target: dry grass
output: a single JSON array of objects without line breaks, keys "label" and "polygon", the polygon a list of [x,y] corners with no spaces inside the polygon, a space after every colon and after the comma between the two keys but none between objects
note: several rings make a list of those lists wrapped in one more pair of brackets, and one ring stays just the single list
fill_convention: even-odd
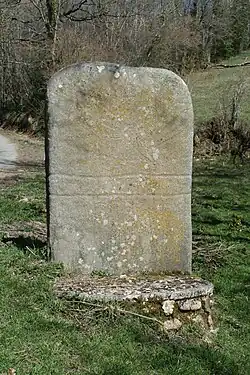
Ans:
[{"label": "dry grass", "polygon": [[[233,92],[240,82],[244,82],[245,93],[241,103],[241,118],[243,121],[250,122],[250,108],[249,104],[250,100],[250,66],[246,66],[244,67],[240,67],[223,69],[212,68],[202,71],[190,74],[186,79],[192,96],[195,116],[195,122],[196,126],[215,117],[219,117],[224,110],[224,106],[227,106],[230,102]],[[246,61],[250,61],[250,51],[249,51],[228,61],[230,63],[237,63]]]}]

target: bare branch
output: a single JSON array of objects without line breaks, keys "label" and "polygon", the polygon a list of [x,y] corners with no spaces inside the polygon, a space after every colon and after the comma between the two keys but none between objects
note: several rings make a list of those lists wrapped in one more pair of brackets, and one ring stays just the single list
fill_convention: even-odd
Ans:
[{"label": "bare branch", "polygon": [[[85,13],[89,14],[88,15],[88,16],[77,17],[71,16],[67,16],[66,18],[71,21],[76,22],[84,22],[91,21],[95,19],[100,19],[105,17],[108,19],[114,18],[118,19],[123,18],[135,17],[139,15],[140,14],[133,13],[135,14],[129,14],[131,15],[125,13],[123,14],[112,14],[105,12],[99,12],[91,14],[91,13],[86,11]],[[61,21],[62,21],[61,17],[60,20]]]},{"label": "bare branch", "polygon": [[41,39],[37,40],[24,38],[20,38],[15,41],[16,43],[21,42],[26,42],[31,43],[38,44],[42,41],[46,41],[46,38]]},{"label": "bare branch", "polygon": [[77,4],[73,5],[72,8],[67,11],[66,11],[61,14],[61,18],[62,16],[67,18],[71,15],[79,11],[80,10],[82,10],[82,6],[87,4],[88,2],[88,0],[82,0]]},{"label": "bare branch", "polygon": [[7,3],[6,0],[1,0],[0,2],[0,6],[3,7],[13,8],[20,4],[21,2],[21,0],[15,0],[13,4],[11,3],[10,5],[8,1]]},{"label": "bare branch", "polygon": [[23,24],[31,24],[32,22],[28,20],[26,21],[21,20],[16,18],[17,17],[13,17],[12,16],[11,21],[16,21]]},{"label": "bare branch", "polygon": [[38,11],[41,16],[42,19],[45,24],[46,24],[46,18],[43,12],[42,7],[38,5],[35,1],[36,0],[30,0],[30,1],[32,4]]}]

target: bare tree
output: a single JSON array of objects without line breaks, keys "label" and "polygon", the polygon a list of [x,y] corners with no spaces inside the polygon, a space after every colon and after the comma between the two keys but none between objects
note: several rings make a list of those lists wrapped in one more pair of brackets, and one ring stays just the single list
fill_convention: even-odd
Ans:
[{"label": "bare tree", "polygon": [[184,75],[192,70],[206,66],[220,58],[232,54],[239,43],[240,49],[249,47],[250,28],[249,23],[249,0],[0,0],[0,92],[1,108],[6,108],[30,112],[39,117],[45,98],[45,90],[48,77],[56,70],[68,64],[84,60],[107,60],[136,66],[141,65],[168,68]]}]

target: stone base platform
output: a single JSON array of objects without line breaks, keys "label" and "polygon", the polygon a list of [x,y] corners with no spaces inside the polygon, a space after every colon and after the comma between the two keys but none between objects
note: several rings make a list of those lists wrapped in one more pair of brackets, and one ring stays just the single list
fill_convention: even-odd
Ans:
[{"label": "stone base platform", "polygon": [[187,276],[145,276],[143,277],[122,275],[118,277],[97,276],[87,277],[61,278],[55,285],[56,294],[60,297],[69,299],[108,303],[113,302],[126,304],[127,309],[131,308],[146,316],[153,317],[162,322],[165,331],[178,330],[183,324],[194,322],[206,329],[213,331],[214,327],[212,318],[211,307],[213,303],[213,284],[199,278]]}]

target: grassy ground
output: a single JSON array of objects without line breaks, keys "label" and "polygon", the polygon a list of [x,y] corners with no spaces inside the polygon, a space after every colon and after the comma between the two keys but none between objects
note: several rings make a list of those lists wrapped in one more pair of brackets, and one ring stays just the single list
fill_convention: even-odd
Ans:
[{"label": "grassy ground", "polygon": [[[69,374],[130,375],[177,374],[246,375],[250,373],[250,362],[249,349],[250,341],[249,318],[250,264],[250,210],[249,203],[250,183],[249,178],[250,164],[237,168],[220,160],[215,161],[196,161],[194,167],[193,198],[194,266],[194,272],[215,283],[216,307],[219,330],[212,342],[207,343],[201,340],[199,334],[194,328],[190,327],[176,336],[169,338],[158,330],[154,324],[132,317],[102,317],[90,320],[91,316],[73,316],[67,304],[56,299],[52,292],[52,283],[63,272],[60,266],[46,263],[41,256],[41,250],[15,242],[11,244],[4,241],[0,247],[0,275],[1,279],[0,300],[0,373],[11,367],[16,369],[18,375]],[[3,229],[14,225],[17,221],[27,227],[31,219],[45,221],[44,202],[44,178],[40,175],[28,176],[2,189],[0,193],[1,214],[0,224]]]},{"label": "grassy ground", "polygon": [[[218,68],[210,68],[200,72],[196,72],[190,75],[187,80],[192,95],[195,117],[195,123],[197,124],[210,119],[214,116],[216,116],[223,111],[223,106],[227,107],[231,100],[235,91],[241,87],[243,95],[241,102],[241,118],[250,122],[250,108],[249,104],[250,100],[250,65],[244,67],[228,68],[224,69]],[[250,51],[247,51],[238,56],[225,61],[225,63],[230,65],[237,64],[248,61],[250,61]]]},{"label": "grassy ground", "polygon": [[[17,179],[5,177],[0,189],[0,276],[1,280],[0,295],[0,375],[5,374],[10,367],[17,369],[17,375],[67,375],[71,374],[126,375],[250,375],[250,328],[249,324],[250,272],[250,163],[240,166],[230,165],[226,159],[218,159],[212,160],[195,160],[194,165],[193,188],[193,231],[194,249],[193,264],[195,273],[213,282],[215,286],[215,313],[218,323],[219,331],[212,339],[205,341],[198,330],[191,326],[186,328],[175,336],[167,337],[152,323],[129,316],[112,317],[102,315],[97,319],[91,314],[74,314],[67,303],[55,298],[52,291],[53,282],[64,272],[59,265],[47,263],[44,259],[45,255],[42,231],[45,226],[45,193],[44,178],[41,172],[23,174]],[[191,76],[189,84],[192,90],[196,117],[196,121],[205,120],[215,115],[223,94],[243,76],[249,86],[250,67],[221,70],[213,69]],[[250,118],[249,108],[244,106],[244,116]],[[242,61],[242,57],[229,63],[238,63]],[[25,230],[26,236],[20,235]]]}]

